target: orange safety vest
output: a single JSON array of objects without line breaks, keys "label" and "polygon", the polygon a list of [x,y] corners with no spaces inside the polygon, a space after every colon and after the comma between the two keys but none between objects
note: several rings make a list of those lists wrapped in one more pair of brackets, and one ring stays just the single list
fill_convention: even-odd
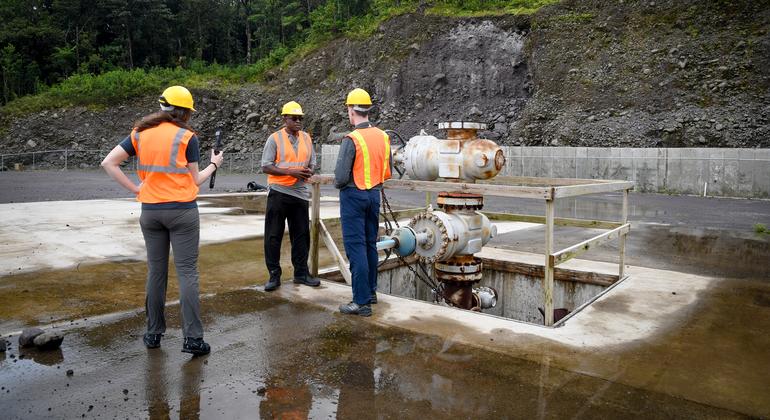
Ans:
[{"label": "orange safety vest", "polygon": [[[275,166],[282,168],[299,167],[305,167],[309,166],[312,153],[312,141],[310,135],[303,131],[299,131],[297,150],[296,153],[289,138],[289,134],[285,127],[272,134],[268,139],[274,141],[276,145],[276,151]],[[268,184],[274,184],[286,186],[293,186],[299,179],[289,175],[276,175],[268,174]]]},{"label": "orange safety vest", "polygon": [[137,173],[142,183],[137,199],[143,203],[187,202],[195,201],[199,189],[187,167],[186,152],[188,144],[194,133],[172,123],[164,122],[155,127],[140,132],[133,130],[131,135],[132,143],[138,159]]},{"label": "orange safety vest", "polygon": [[355,129],[349,136],[355,144],[356,154],[352,171],[355,184],[360,190],[368,190],[377,185],[380,184],[391,177],[390,162],[390,143],[389,136],[383,131],[375,127]]}]

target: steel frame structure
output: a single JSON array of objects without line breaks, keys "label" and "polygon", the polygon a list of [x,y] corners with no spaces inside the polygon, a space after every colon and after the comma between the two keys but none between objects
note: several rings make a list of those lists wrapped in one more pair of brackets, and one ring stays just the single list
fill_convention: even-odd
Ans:
[{"label": "steel frame structure", "polygon": [[[484,212],[490,220],[540,223],[545,225],[544,274],[544,290],[543,303],[546,326],[553,326],[553,296],[555,267],[600,245],[617,239],[619,243],[618,281],[625,279],[625,247],[630,228],[628,221],[628,193],[635,186],[631,181],[563,178],[510,177],[498,177],[490,181],[473,183],[407,180],[403,179],[389,179],[384,184],[384,188],[426,192],[426,203],[430,203],[430,194],[436,192],[459,192],[501,197],[535,199],[542,200],[545,205],[545,215],[541,216],[488,212]],[[557,199],[617,191],[622,191],[622,208],[619,222],[555,217],[555,203]],[[350,271],[324,223],[320,218],[320,184],[333,184],[334,175],[316,175],[311,179],[312,191],[310,269],[312,275],[318,276],[318,249],[320,236],[335,258],[345,281],[350,285]],[[554,250],[554,225],[601,229],[606,231],[589,239],[560,250]],[[403,211],[407,213],[425,210],[421,208]]]}]

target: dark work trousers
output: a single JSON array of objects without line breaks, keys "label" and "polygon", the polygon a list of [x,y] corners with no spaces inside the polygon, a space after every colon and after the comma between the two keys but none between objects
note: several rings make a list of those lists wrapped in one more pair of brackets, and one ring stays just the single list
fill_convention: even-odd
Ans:
[{"label": "dark work trousers", "polygon": [[182,318],[182,330],[185,337],[203,338],[203,329],[200,317],[199,292],[199,277],[197,266],[200,225],[198,208],[186,209],[142,210],[140,218],[140,225],[146,244],[148,270],[146,292],[147,332],[151,334],[163,334],[166,329],[164,311],[168,278],[169,246],[173,249],[174,260],[180,291],[180,306]]},{"label": "dark work trousers", "polygon": [[294,270],[294,277],[308,276],[308,257],[310,241],[309,226],[309,201],[273,190],[270,191],[267,198],[264,235],[265,261],[268,272],[272,275],[281,275],[280,259],[281,255],[281,245],[287,220],[291,247],[291,258]]},{"label": "dark work trousers", "polygon": [[349,261],[352,278],[353,302],[359,305],[368,304],[372,295],[377,291],[377,281],[378,255],[376,245],[379,223],[380,189],[361,190],[353,187],[346,187],[339,192],[344,247]]}]

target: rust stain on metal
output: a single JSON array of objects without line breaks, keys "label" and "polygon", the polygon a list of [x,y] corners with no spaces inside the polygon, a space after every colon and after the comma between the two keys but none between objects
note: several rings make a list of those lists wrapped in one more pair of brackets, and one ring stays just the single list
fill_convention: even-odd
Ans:
[{"label": "rust stain on metal", "polygon": [[446,132],[447,139],[452,140],[469,140],[476,139],[477,129],[447,129]]},{"label": "rust stain on metal", "polygon": [[498,150],[495,154],[495,167],[499,172],[503,168],[506,162],[506,159],[502,150],[503,149],[498,149]]}]

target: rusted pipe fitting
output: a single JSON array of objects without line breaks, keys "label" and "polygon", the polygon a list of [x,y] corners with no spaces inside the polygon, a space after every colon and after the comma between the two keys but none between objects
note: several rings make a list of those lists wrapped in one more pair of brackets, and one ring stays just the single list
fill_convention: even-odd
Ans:
[{"label": "rusted pipe fitting", "polygon": [[406,174],[412,179],[431,181],[441,178],[452,180],[468,182],[493,178],[501,171],[505,163],[505,157],[501,148],[494,141],[476,138],[477,131],[485,129],[486,125],[481,123],[467,122],[450,122],[438,124],[440,129],[445,129],[447,133],[447,139],[442,139],[422,133],[410,139],[404,147],[400,148],[394,152],[394,162],[399,165],[403,165]]}]

